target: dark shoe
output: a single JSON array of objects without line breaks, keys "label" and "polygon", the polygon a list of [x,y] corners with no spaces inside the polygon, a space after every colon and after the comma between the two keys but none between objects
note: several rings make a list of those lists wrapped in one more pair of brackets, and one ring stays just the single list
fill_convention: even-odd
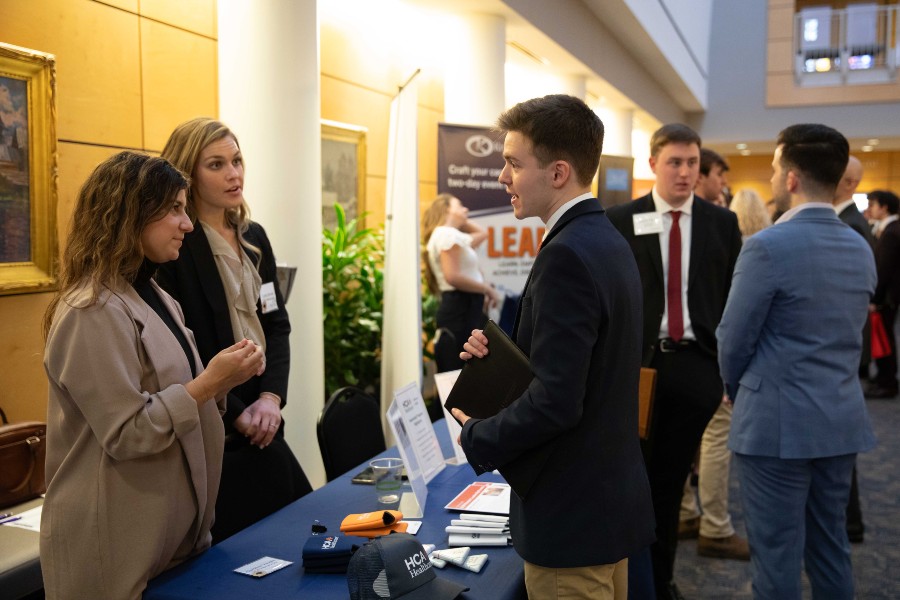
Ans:
[{"label": "dark shoe", "polygon": [[666,587],[662,594],[657,593],[657,598],[660,599],[661,598],[665,600],[685,600],[684,596],[680,592],[677,586],[674,582],[670,582]]},{"label": "dark shoe", "polygon": [[750,552],[747,540],[735,534],[722,538],[712,538],[699,535],[698,539],[697,548],[698,555],[706,557],[739,560],[746,561],[750,561]]},{"label": "dark shoe", "polygon": [[848,523],[846,528],[848,536],[848,538],[851,543],[863,543],[864,539],[864,527],[862,523]]},{"label": "dark shoe", "polygon": [[700,517],[696,517],[684,520],[679,522],[678,531],[678,540],[695,539],[699,536]]},{"label": "dark shoe", "polygon": [[865,393],[865,397],[875,399],[888,399],[896,397],[898,394],[898,389],[894,388],[887,388],[876,385],[872,385]]}]

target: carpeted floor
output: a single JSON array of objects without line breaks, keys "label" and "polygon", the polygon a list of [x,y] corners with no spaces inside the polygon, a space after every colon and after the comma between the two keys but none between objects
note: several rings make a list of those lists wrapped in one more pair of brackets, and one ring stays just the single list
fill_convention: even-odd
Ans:
[{"label": "carpeted floor", "polygon": [[[876,448],[858,457],[858,478],[865,531],[865,542],[852,545],[852,557],[857,596],[861,600],[900,600],[900,399],[887,400],[866,400],[878,442]],[[700,557],[696,554],[696,540],[679,542],[675,568],[675,580],[683,595],[689,600],[752,599],[750,563]],[[735,474],[732,468],[730,506],[733,522],[739,534],[746,536],[740,502],[740,493]],[[809,587],[804,579],[804,599],[812,598]]]}]

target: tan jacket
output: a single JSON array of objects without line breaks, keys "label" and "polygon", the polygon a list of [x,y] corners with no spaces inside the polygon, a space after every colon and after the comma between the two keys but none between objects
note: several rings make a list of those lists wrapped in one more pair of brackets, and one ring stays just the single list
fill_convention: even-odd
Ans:
[{"label": "tan jacket", "polygon": [[[215,501],[220,481],[224,435],[221,417],[225,398],[199,406],[182,385],[193,378],[183,350],[166,325],[129,285],[117,290],[106,290],[94,306],[77,309],[61,302],[48,337],[44,361],[49,380],[47,475],[48,487],[42,515],[40,550],[47,599],[139,599],[149,579],[209,547]],[[183,326],[183,314],[175,301],[155,287],[193,348],[193,334]],[[194,359],[200,370],[202,366],[194,348]]]}]

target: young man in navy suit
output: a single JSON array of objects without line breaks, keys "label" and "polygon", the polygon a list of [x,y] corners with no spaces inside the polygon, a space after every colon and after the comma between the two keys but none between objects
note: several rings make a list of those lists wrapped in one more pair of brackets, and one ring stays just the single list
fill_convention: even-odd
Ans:
[{"label": "young man in navy suit", "polygon": [[875,442],[857,373],[862,341],[861,332],[876,283],[875,262],[867,242],[838,219],[831,202],[848,160],[849,147],[844,135],[825,125],[807,124],[790,126],[779,134],[773,162],[772,191],[776,198],[789,197],[792,208],[774,225],[748,238],[740,255],[725,312],[717,331],[721,372],[734,407],[729,444],[735,457],[753,565],[753,594],[756,599],[801,599],[800,567],[804,563],[814,598],[853,599],[854,591],[845,513],[856,454],[872,448]]},{"label": "young man in navy suit", "polygon": [[658,370],[651,435],[645,453],[655,512],[657,541],[650,547],[657,599],[681,598],[673,577],[680,508],[685,480],[706,426],[722,401],[723,388],[718,368],[715,330],[724,308],[742,240],[735,215],[726,209],[697,199],[693,191],[699,176],[701,140],[695,131],[683,124],[668,124],[652,135],[650,165],[657,178],[651,193],[630,203],[609,208],[609,218],[630,245],[640,271],[643,290],[643,364]]},{"label": "young man in navy suit", "polygon": [[[510,522],[513,544],[525,561],[525,581],[530,598],[625,598],[627,587],[627,557],[652,543],[654,527],[650,495],[637,432],[641,312],[639,274],[626,242],[610,223],[589,187],[598,167],[603,139],[603,123],[580,99],[563,95],[553,95],[522,102],[501,115],[497,125],[504,134],[504,167],[498,180],[506,186],[517,219],[538,216],[546,225],[546,233],[524,289],[514,329],[515,341],[528,356],[534,378],[524,394],[492,418],[474,420],[455,408],[453,414],[463,425],[460,442],[477,474],[526,457],[535,449],[550,446],[552,451],[527,496],[510,498]],[[474,330],[460,357],[477,360],[488,354],[489,341],[480,330]]]}]

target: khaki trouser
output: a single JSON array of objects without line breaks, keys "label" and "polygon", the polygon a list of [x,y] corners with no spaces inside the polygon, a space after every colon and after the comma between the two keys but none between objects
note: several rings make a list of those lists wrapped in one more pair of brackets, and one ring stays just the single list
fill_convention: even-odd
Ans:
[{"label": "khaki trouser", "polygon": [[581,599],[590,600],[627,600],[627,558],[613,564],[568,568],[546,568],[525,561],[525,581],[529,600]]}]

